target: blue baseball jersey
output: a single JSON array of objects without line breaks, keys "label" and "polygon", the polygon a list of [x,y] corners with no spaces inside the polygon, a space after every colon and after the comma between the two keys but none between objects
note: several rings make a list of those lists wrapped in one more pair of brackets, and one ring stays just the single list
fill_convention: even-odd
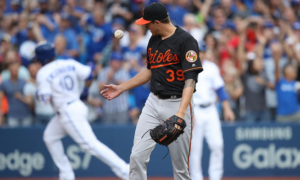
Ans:
[{"label": "blue baseball jersey", "polygon": [[276,85],[277,99],[278,100],[277,113],[279,115],[290,115],[296,113],[298,110],[298,94],[296,85],[296,81],[288,81],[282,78],[282,79],[279,80]]}]

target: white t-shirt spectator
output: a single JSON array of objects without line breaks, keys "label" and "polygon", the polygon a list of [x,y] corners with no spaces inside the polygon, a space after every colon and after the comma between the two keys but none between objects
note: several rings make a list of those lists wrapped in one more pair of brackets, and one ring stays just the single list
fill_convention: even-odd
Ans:
[{"label": "white t-shirt spectator", "polygon": [[[87,105],[88,109],[88,120],[89,122],[93,122],[93,121],[97,120],[101,108],[100,107],[96,107],[88,103],[84,103]],[[100,92],[99,88],[98,84],[99,85],[97,80],[94,80],[89,88],[89,97],[93,98],[94,99],[100,100],[102,97],[100,93],[98,92]]]},{"label": "white t-shirt spectator", "polygon": [[54,111],[50,103],[44,104],[40,101],[37,99],[36,94],[37,89],[37,85],[31,82],[27,82],[25,86],[24,87],[24,95],[28,96],[32,96],[34,100],[34,106],[35,114],[40,115],[53,115],[54,113]]}]

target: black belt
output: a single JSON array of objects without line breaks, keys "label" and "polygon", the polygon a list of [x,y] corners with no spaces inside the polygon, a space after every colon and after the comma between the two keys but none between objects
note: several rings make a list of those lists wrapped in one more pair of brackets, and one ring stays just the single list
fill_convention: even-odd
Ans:
[{"label": "black belt", "polygon": [[183,97],[180,95],[160,95],[156,94],[152,93],[160,99],[175,99]]},{"label": "black belt", "polygon": [[202,108],[206,108],[212,105],[212,103],[207,103],[205,104],[200,104],[199,107]]}]

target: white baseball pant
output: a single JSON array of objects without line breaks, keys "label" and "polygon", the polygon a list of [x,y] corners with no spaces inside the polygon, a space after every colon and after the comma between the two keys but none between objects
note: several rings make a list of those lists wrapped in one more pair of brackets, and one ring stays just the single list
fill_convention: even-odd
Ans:
[{"label": "white baseball pant", "polygon": [[[134,139],[134,143],[131,154],[130,159],[130,180],[147,180],[147,165],[150,159],[150,155],[154,148],[157,143],[151,138],[149,132],[142,138],[146,131],[155,127],[176,113],[180,106],[181,98],[173,99],[160,99],[152,93],[150,93],[145,105],[140,116],[136,129]],[[174,180],[191,180],[188,169],[190,148],[191,138],[191,133],[193,117],[193,109],[190,102],[189,108],[188,106],[184,119],[187,125],[185,129],[183,134],[179,136],[176,142],[171,143],[168,147],[169,149],[173,167]]]},{"label": "white baseball pant", "polygon": [[109,148],[98,140],[93,132],[91,127],[87,120],[87,114],[88,110],[82,101],[78,100],[76,101],[65,105],[59,110],[59,114],[57,115],[50,121],[45,130],[43,139],[55,163],[59,169],[59,180],[75,180],[75,176],[69,161],[66,155],[65,155],[61,139],[65,136],[68,135],[85,150],[99,159],[109,166],[116,175],[124,180],[128,180],[129,172],[129,165],[126,163],[116,154]]},{"label": "white baseball pant", "polygon": [[198,106],[194,106],[195,120],[193,132],[192,145],[190,159],[190,172],[192,180],[203,180],[203,176],[202,172],[201,161],[203,145],[203,138],[205,137],[211,152],[210,155],[208,175],[210,180],[221,180],[223,173],[223,139],[221,127],[221,123],[215,105],[211,105],[205,108],[202,108]]}]

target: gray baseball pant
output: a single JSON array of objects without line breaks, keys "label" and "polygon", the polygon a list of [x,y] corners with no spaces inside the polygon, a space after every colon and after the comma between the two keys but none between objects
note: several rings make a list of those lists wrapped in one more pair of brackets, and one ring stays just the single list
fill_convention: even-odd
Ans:
[{"label": "gray baseball pant", "polygon": [[[147,180],[147,165],[150,159],[150,155],[154,148],[156,144],[156,142],[152,140],[149,133],[148,133],[142,138],[146,131],[155,127],[176,113],[180,106],[181,98],[173,99],[160,99],[151,92],[143,109],[136,127],[134,139],[134,144],[132,150],[130,158],[130,180]],[[191,143],[192,133],[193,115],[192,101],[186,110],[186,114],[184,118],[187,125],[185,129],[183,134],[174,142],[169,145],[169,149],[173,167],[174,180],[191,180],[189,172],[189,158]]]}]

